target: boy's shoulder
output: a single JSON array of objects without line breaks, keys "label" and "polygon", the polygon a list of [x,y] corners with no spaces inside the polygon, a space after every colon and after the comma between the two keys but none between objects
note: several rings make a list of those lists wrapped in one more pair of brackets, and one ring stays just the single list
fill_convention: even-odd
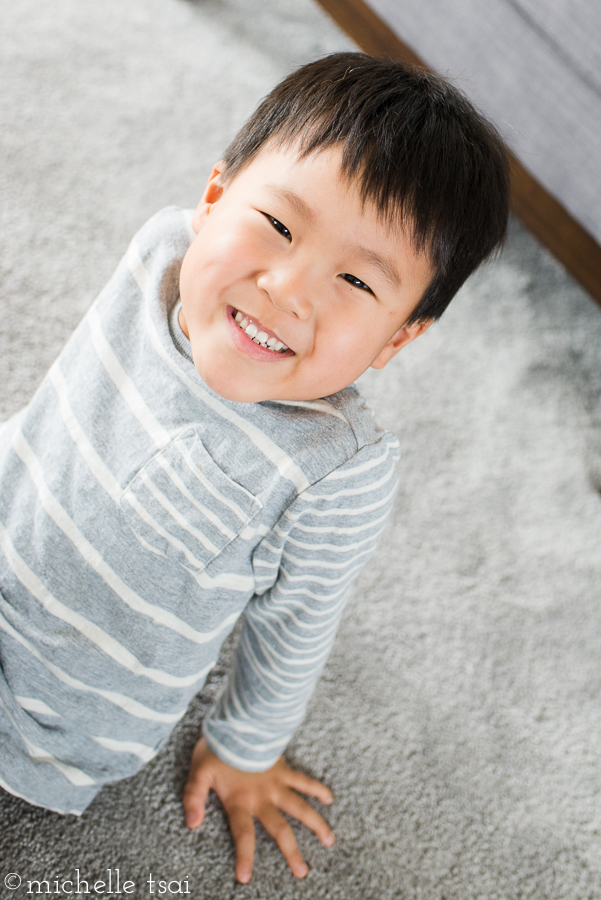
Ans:
[{"label": "boy's shoulder", "polygon": [[[399,445],[397,437],[379,426],[370,408],[356,386],[353,384],[334,394],[311,401],[265,401],[259,404],[250,404],[263,428],[272,434],[279,444],[299,465],[312,485],[325,478],[342,476],[346,470],[362,471],[360,482],[369,481],[379,460],[388,459],[393,467],[399,458]],[[270,418],[273,425],[267,424]]]},{"label": "boy's shoulder", "polygon": [[134,235],[130,246],[135,245],[140,256],[145,259],[162,247],[170,255],[174,257],[180,257],[184,255],[195,235],[192,226],[193,209],[187,209],[173,205],[160,210],[149,218]]},{"label": "boy's shoulder", "polygon": [[352,453],[359,451],[365,446],[378,443],[385,432],[377,423],[372,410],[368,407],[366,399],[361,395],[355,384],[351,385],[331,395],[314,400],[302,401],[279,400],[262,402],[260,406],[264,408],[272,407],[281,416],[294,420],[297,428],[304,420],[309,428],[321,427],[324,431],[331,433],[331,438],[342,429],[352,435],[351,442]]}]

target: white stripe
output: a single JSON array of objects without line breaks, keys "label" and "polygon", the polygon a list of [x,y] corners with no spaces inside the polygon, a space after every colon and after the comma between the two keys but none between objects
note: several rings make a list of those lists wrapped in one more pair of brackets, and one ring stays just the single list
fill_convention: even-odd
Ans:
[{"label": "white stripe", "polygon": [[132,754],[138,757],[144,762],[148,762],[156,756],[156,751],[154,749],[143,744],[131,741],[123,741],[97,736],[91,736],[93,740],[106,749],[115,752],[124,752]]},{"label": "white stripe", "polygon": [[[264,740],[259,743],[249,741],[245,742],[243,737],[240,742],[246,744],[248,748],[255,752],[272,750],[276,748],[282,748],[286,742],[286,738],[281,735],[269,741]],[[237,735],[250,736],[264,736],[266,731],[259,731],[251,726],[244,726],[240,727],[240,723],[232,717],[228,715],[227,719],[232,729]]]},{"label": "white stripe", "polygon": [[122,491],[120,484],[94,448],[81,427],[73,412],[68,399],[68,389],[66,383],[57,363],[55,363],[49,371],[48,375],[57,395],[62,420],[76,446],[90,469],[100,484],[115,503],[119,504]]},{"label": "white stripe", "polygon": [[93,779],[79,768],[69,765],[57,759],[50,753],[42,748],[38,747],[30,742],[19,727],[13,716],[0,697],[0,703],[11,722],[16,732],[19,734],[25,745],[29,756],[37,762],[44,762],[52,765],[59,771],[73,784],[77,786],[90,786],[96,784]]},{"label": "white stripe", "polygon": [[[307,688],[302,682],[292,685],[289,683],[295,676],[289,674],[287,682],[275,675],[273,671],[266,670],[259,663],[253,651],[247,636],[243,631],[240,640],[240,646],[245,648],[245,662],[254,673],[257,681],[261,683],[272,697],[278,697],[284,700],[290,700],[290,690],[295,692]],[[272,682],[266,681],[265,675],[271,679],[271,681],[288,690],[283,693],[275,689]],[[250,689],[257,697],[256,690],[256,685],[251,685]],[[265,698],[261,697],[261,706],[265,702]]]},{"label": "white stripe", "polygon": [[[277,728],[284,725],[293,731],[303,719],[306,705],[311,695],[313,687],[311,685],[300,693],[296,691],[291,695],[290,690],[285,694],[276,691],[272,685],[267,687],[270,699],[263,694],[247,693],[244,697],[245,707],[248,711],[247,719],[254,723],[256,732],[261,731],[265,732],[270,728]],[[237,692],[238,685],[236,682],[236,701],[235,708],[239,709],[242,701]],[[230,691],[226,697],[225,709],[229,710],[229,702],[233,695]],[[257,675],[257,681],[261,680]]]},{"label": "white stripe", "polygon": [[279,401],[273,401],[280,405],[302,408],[306,408],[312,410],[316,410],[329,415],[339,418],[348,426],[350,421],[335,407],[331,404],[324,400],[306,401],[288,401],[277,400]]},{"label": "white stripe", "polygon": [[128,267],[143,296],[145,296],[149,285],[149,278],[143,262],[139,255],[135,241],[132,239],[127,252],[127,259]]},{"label": "white stripe", "polygon": [[[328,647],[321,657],[316,657],[311,660],[315,667],[308,673],[295,673],[278,666],[271,655],[265,654],[267,662],[263,665],[245,642],[246,663],[253,669],[256,678],[262,680],[271,695],[284,698],[291,702],[301,705],[301,698],[308,699],[317,678],[315,670],[328,657],[329,649]],[[267,678],[268,682],[261,679],[258,670]],[[273,685],[278,685],[284,692],[275,689]],[[265,698],[259,694],[262,704]]]},{"label": "white stripe", "polygon": [[[181,441],[177,443],[177,448],[189,469],[201,483],[205,488],[209,492],[218,500],[232,510],[242,523],[247,524],[249,516],[236,503],[223,495],[202,473],[199,466],[195,465],[186,446]],[[191,494],[187,494],[193,503],[204,511],[204,507],[198,504]],[[173,481],[179,477],[167,462],[165,465],[170,469],[174,476]],[[182,489],[182,493],[186,490],[182,482]],[[254,502],[259,503],[257,499],[253,497]],[[162,458],[158,458],[162,465],[163,463]]]},{"label": "white stripe", "polygon": [[[288,589],[281,586],[281,582],[278,580],[273,590],[283,597],[293,595],[302,595],[319,602],[323,606],[324,602],[330,600],[334,600],[350,586],[344,585],[337,593],[333,595],[329,593],[321,594],[317,594],[306,588],[293,587]],[[322,610],[314,610],[310,607],[306,607],[307,614],[312,614],[316,616],[329,613],[329,608],[326,608],[325,612]]]},{"label": "white stripe", "polygon": [[[400,449],[398,441],[391,441],[385,440],[384,445],[387,451],[376,458],[368,460],[364,463],[358,465],[347,469],[348,463],[334,470],[324,477],[323,481],[331,481],[351,477],[369,470],[380,465],[390,457],[391,453],[391,449]],[[396,460],[392,461],[396,464]]]},{"label": "white stripe", "polygon": [[306,500],[315,500],[319,501],[326,500],[334,500],[342,496],[355,496],[376,490],[397,476],[396,469],[390,468],[387,474],[378,480],[365,484],[358,488],[351,488],[343,489],[332,494],[319,494],[308,491],[299,496],[299,499]]},{"label": "white stripe", "polygon": [[273,628],[268,618],[257,613],[253,620],[276,638],[280,647],[297,656],[305,652],[306,648],[296,646],[295,642],[304,644],[311,649],[315,648],[320,650],[325,647],[330,648],[334,639],[340,616],[334,611],[329,628],[324,630],[322,623],[315,628],[319,636],[318,642],[314,636],[310,635],[301,636],[297,631],[291,631],[280,619],[274,619]]},{"label": "white stripe", "polygon": [[[308,657],[306,648],[299,648],[287,643],[282,636],[260,617],[260,615],[247,620],[248,627],[252,629],[263,649],[266,657],[273,656],[286,665],[294,667],[312,665],[315,661],[323,658],[324,652],[329,653],[335,630],[330,624],[329,630],[323,629],[318,640],[304,638],[305,643],[312,640],[312,655]],[[259,622],[265,631],[270,633],[277,642],[276,646],[272,646],[258,627]],[[283,669],[277,669],[280,673],[294,677],[301,677]],[[304,640],[299,636],[292,634],[292,639],[302,641]],[[338,610],[334,610],[332,621],[336,620]],[[284,656],[278,652],[278,648],[288,654]],[[311,673],[306,673],[306,677],[312,677]]]},{"label": "white stripe", "polygon": [[248,541],[254,540],[256,536],[265,537],[270,533],[272,529],[264,523],[261,523],[255,526],[245,526],[239,533],[239,538]]},{"label": "white stripe", "polygon": [[[259,731],[257,723],[272,723],[274,727],[284,725],[291,730],[295,729],[302,720],[306,704],[310,695],[311,690],[298,697],[291,698],[288,694],[283,700],[268,700],[264,697],[257,697],[257,695],[245,695],[244,699],[248,712],[245,714],[235,682],[233,682],[234,687],[229,689],[225,706],[227,718],[230,718],[230,705],[238,711],[241,718],[254,722],[255,732]],[[271,696],[276,697],[275,693],[271,690]],[[268,726],[266,724],[262,731],[266,730]]]},{"label": "white stripe", "polygon": [[[231,728],[236,734],[247,735],[257,735],[258,733],[256,725],[249,722],[246,722],[234,717],[228,707],[224,720],[228,722]],[[264,734],[267,733],[267,728],[263,728],[260,733]],[[279,736],[278,741],[281,741],[283,737]]]},{"label": "white stripe", "polygon": [[[231,719],[230,706],[233,706],[241,718],[245,718],[254,723],[255,734],[259,732],[257,725],[259,721],[263,723],[269,722],[276,726],[284,726],[293,731],[303,719],[305,706],[310,695],[310,691],[298,698],[292,698],[288,695],[284,701],[271,701],[263,697],[245,695],[245,699],[248,709],[248,713],[244,713],[236,687],[230,688],[225,707],[227,720]],[[261,730],[265,733],[268,729],[266,724]],[[260,700],[260,707],[255,701]]]},{"label": "white stripe", "polygon": [[36,698],[24,697],[15,695],[15,699],[22,708],[27,711],[41,714],[53,717],[57,717],[60,715],[53,710],[44,702]]},{"label": "white stripe", "polygon": [[48,752],[31,744],[27,741],[28,752],[31,757],[38,762],[45,762],[54,766],[71,783],[76,786],[90,786],[96,783],[92,778],[83,771],[76,767],[67,764],[57,759]]},{"label": "white stripe", "polygon": [[[234,753],[209,734],[206,736],[209,747],[222,759],[226,762],[235,767],[245,771],[260,772],[264,771],[274,765],[280,754],[266,760],[252,761],[246,758],[241,757]],[[277,746],[285,745],[285,743],[281,742]]]},{"label": "white stripe", "polygon": [[96,625],[85,618],[56,599],[29,568],[17,553],[5,528],[0,523],[0,545],[13,572],[19,580],[51,615],[69,624],[119,665],[136,675],[143,676],[156,683],[171,687],[187,687],[200,681],[210,670],[212,663],[199,672],[186,676],[175,676],[157,669],[146,667],[126,648]]},{"label": "white stripe", "polygon": [[279,568],[287,582],[314,583],[326,585],[332,585],[347,581],[356,573],[362,569],[363,565],[361,562],[359,565],[347,569],[343,575],[337,578],[327,578],[323,576],[305,573],[301,575],[292,575],[283,565]]},{"label": "white stripe", "polygon": [[330,516],[333,518],[340,516],[353,516],[362,515],[389,503],[394,496],[396,490],[393,490],[382,499],[358,508],[340,508],[321,510],[311,509],[310,512],[304,511],[299,511],[295,513],[290,513],[287,509],[283,515],[295,521],[302,516],[306,518],[321,518],[325,516]]},{"label": "white stripe", "polygon": [[[185,544],[169,532],[158,522],[151,515],[132,493],[129,492],[124,495],[124,500],[131,505],[141,519],[146,522],[149,526],[169,543],[180,551],[192,565],[196,569],[202,569],[207,563],[196,558]],[[214,555],[218,551],[207,539],[207,549],[213,549]],[[145,545],[148,546],[148,542],[144,541]]]},{"label": "white stripe", "polygon": [[[255,585],[255,581],[253,576],[238,575],[237,573],[221,573],[212,578],[204,571],[195,572],[185,567],[187,571],[191,574],[200,587],[207,589],[224,588],[231,591],[253,594]],[[221,630],[236,620],[240,613],[236,613],[225,619],[220,629]]]},{"label": "white stripe", "polygon": [[[64,809],[56,807],[43,805],[35,801],[24,794],[21,793],[16,790],[0,777],[0,785],[6,792],[23,800],[24,800],[31,805],[39,807],[53,811],[63,815],[67,812]],[[76,815],[81,815],[80,812],[71,811]]]},{"label": "white stripe", "polygon": [[335,545],[326,543],[312,544],[308,544],[297,540],[289,536],[286,543],[298,547],[302,549],[332,552],[333,553],[346,553],[357,549],[368,543],[372,543],[378,539],[384,529],[382,528],[369,537],[363,540],[348,544],[341,545]]},{"label": "white stripe", "polygon": [[[212,553],[218,553],[219,549],[198,529],[191,525],[152,481],[144,469],[139,474],[142,481],[153,495],[159,504],[177,521],[179,525],[192,534]],[[227,527],[223,525],[217,517],[207,509],[199,506],[202,511],[208,520],[212,522],[229,540],[233,540],[237,535]]]},{"label": "white stripe", "polygon": [[[314,637],[307,638],[301,636],[301,631],[309,631],[313,630],[325,633],[329,633],[322,622],[318,622],[310,624],[301,620],[289,609],[282,611],[275,611],[265,602],[261,607],[253,610],[253,614],[259,621],[263,622],[267,619],[271,619],[292,637],[300,641],[314,641]],[[333,613],[332,618],[334,625],[329,627],[335,631],[336,627],[337,607],[329,611]],[[286,624],[286,620],[291,620],[298,630],[295,632],[289,630]]]},{"label": "white stripe", "polygon": [[23,647],[62,683],[76,690],[97,695],[101,697],[130,715],[140,719],[168,724],[174,724],[182,718],[186,711],[187,706],[175,713],[160,713],[122,694],[97,688],[84,683],[72,677],[57,666],[44,658],[32,644],[11,626],[9,622],[0,614],[0,627]]},{"label": "white stripe", "polygon": [[[262,549],[266,549],[277,556],[282,552],[283,544],[278,547],[271,544],[266,540],[263,540],[257,550],[257,552]],[[272,536],[274,532],[270,532],[270,536]]]},{"label": "white stripe", "polygon": [[[300,558],[285,552],[282,555],[282,559],[295,563],[303,567],[312,567],[329,569],[344,569],[349,567],[349,561],[338,562],[336,563],[329,561],[319,561],[311,557]],[[358,559],[372,552],[372,547],[362,552],[353,554],[353,562]]]},{"label": "white stripe", "polygon": [[228,407],[215,396],[213,396],[198,383],[194,381],[170,358],[161,342],[151,318],[147,303],[146,308],[146,319],[149,338],[155,350],[164,362],[188,388],[192,393],[201,399],[213,411],[243,432],[270,462],[275,466],[282,477],[292,482],[299,493],[308,488],[310,484],[306,476],[294,460],[262,431],[256,426]]},{"label": "white stripe", "polygon": [[[281,657],[271,649],[264,649],[268,646],[258,633],[257,635],[266,663],[260,661],[245,635],[243,642],[246,647],[246,661],[253,669],[255,673],[266,686],[272,696],[278,696],[298,705],[302,705],[312,693],[313,688],[318,676],[316,670],[320,670],[330,651],[330,644],[319,654],[306,660],[287,660],[288,664],[299,666],[310,665],[311,669],[307,672],[293,672],[276,664],[276,659]],[[274,684],[285,690],[284,694],[274,688]],[[265,698],[261,697],[261,703]]]},{"label": "white stripe", "polygon": [[191,243],[196,238],[197,234],[194,229],[192,223],[195,213],[195,209],[183,209],[181,212],[187,229],[189,242]]},{"label": "white stripe", "polygon": [[230,616],[211,632],[205,633],[199,632],[170,612],[157,605],[148,603],[127,586],[86,539],[47,487],[39,461],[19,429],[13,438],[12,446],[27,468],[38,491],[39,498],[46,512],[69,539],[86,562],[129,607],[139,613],[148,617],[153,621],[178,633],[194,643],[204,644],[213,640],[230,624],[236,621],[236,616]]},{"label": "white stripe", "polygon": [[[335,606],[340,596],[346,590],[351,588],[343,588],[329,598],[335,602],[329,606],[325,605],[323,596],[312,595],[309,591],[298,589],[285,589],[281,587],[281,583],[277,582],[270,593],[264,595],[265,603],[269,602],[274,610],[278,610],[283,605],[286,612],[292,608],[301,610],[303,614],[314,619],[321,619],[329,617],[333,606]],[[318,605],[309,605],[301,600],[289,600],[290,595],[298,596],[301,594],[305,594],[318,601]]]},{"label": "white stripe", "polygon": [[102,331],[96,307],[94,304],[88,312],[87,320],[89,324],[93,344],[99,359],[120,393],[129,409],[159,449],[163,449],[171,440],[171,436],[156,419],[149,408],[131,379],[124,370]]},{"label": "white stripe", "polygon": [[[334,534],[354,534],[364,531],[368,529],[372,530],[375,525],[382,523],[386,523],[388,519],[388,511],[384,515],[358,526],[339,527],[327,526],[311,526],[305,525],[300,522],[295,522],[291,527],[291,532],[302,531],[307,533]],[[287,538],[287,531],[284,531],[278,523],[273,527],[273,531]]]},{"label": "white stripe", "polygon": [[[291,653],[298,654],[303,652],[302,648],[298,648],[284,641],[281,632],[286,634],[291,640],[319,647],[332,640],[338,624],[337,607],[332,612],[332,624],[326,629],[322,623],[304,628],[303,624],[298,619],[294,618],[295,623],[298,630],[294,631],[290,630],[283,619],[275,616],[266,609],[260,610],[256,608],[253,612],[252,620],[261,624],[265,629],[271,633],[281,646],[289,648]],[[301,630],[310,631],[319,629],[318,638],[313,635],[303,636]]]},{"label": "white stripe", "polygon": [[[258,560],[254,560],[253,565],[255,568],[258,567],[273,569],[277,569],[279,566],[279,560],[272,563],[270,562]],[[264,578],[269,576],[263,575],[259,577]]]}]

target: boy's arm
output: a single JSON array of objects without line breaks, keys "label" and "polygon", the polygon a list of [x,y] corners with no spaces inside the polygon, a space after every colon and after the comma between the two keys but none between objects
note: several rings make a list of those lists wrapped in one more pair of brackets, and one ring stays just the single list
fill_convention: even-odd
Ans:
[{"label": "boy's arm", "polygon": [[213,786],[224,804],[236,842],[238,878],[250,871],[254,841],[253,816],[257,817],[276,838],[294,873],[307,874],[292,832],[279,811],[287,812],[312,828],[324,842],[331,841],[331,832],[319,815],[294,792],[300,790],[328,803],[331,795],[326,787],[290,769],[280,756],[305,713],[306,706],[331,649],[340,617],[354,580],[376,546],[391,507],[396,485],[397,441],[386,433],[379,442],[365,447],[350,460],[299,496],[258,548],[254,558],[258,590],[247,607],[232,669],[223,692],[204,724],[204,739],[195,749],[184,801],[187,822],[192,828],[200,823],[208,789]]}]

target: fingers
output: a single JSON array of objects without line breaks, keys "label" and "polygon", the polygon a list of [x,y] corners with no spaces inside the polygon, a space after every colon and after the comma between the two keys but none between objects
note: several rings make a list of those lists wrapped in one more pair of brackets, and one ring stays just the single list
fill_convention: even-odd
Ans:
[{"label": "fingers", "polygon": [[291,791],[287,791],[280,799],[279,805],[282,810],[312,830],[324,846],[332,846],[335,842],[335,837],[329,826],[321,816],[301,797]]},{"label": "fingers", "polygon": [[259,813],[259,820],[268,833],[273,837],[286,860],[293,874],[299,878],[304,878],[308,873],[308,867],[300,853],[293,831],[288,823],[275,807],[271,806]]},{"label": "fingers", "polygon": [[203,823],[205,812],[205,808],[210,787],[210,780],[206,775],[191,773],[185,788],[182,800],[184,810],[186,825],[191,829],[199,827]]},{"label": "fingers", "polygon": [[237,808],[227,810],[231,832],[235,843],[236,851],[236,865],[235,870],[237,880],[241,883],[249,883],[252,873],[255,848],[255,832],[253,818],[249,811]]},{"label": "fingers", "polygon": [[318,781],[307,776],[300,772],[287,766],[287,775],[286,780],[288,784],[296,790],[308,795],[314,797],[326,805],[331,805],[334,801],[332,793],[325,785]]}]

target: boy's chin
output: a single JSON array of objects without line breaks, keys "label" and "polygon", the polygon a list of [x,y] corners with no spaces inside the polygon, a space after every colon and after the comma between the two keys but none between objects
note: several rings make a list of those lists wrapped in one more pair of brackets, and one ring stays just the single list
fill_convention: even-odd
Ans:
[{"label": "boy's chin", "polygon": [[236,380],[205,377],[202,372],[199,372],[205,384],[216,394],[222,398],[230,401],[244,403],[255,403],[268,401],[303,400],[316,399],[305,397],[301,398],[297,397],[276,396],[276,392],[271,392],[266,387],[262,389],[255,385]]},{"label": "boy's chin", "polygon": [[204,383],[216,394],[224,399],[239,403],[274,402],[309,402],[334,394],[348,385],[315,385],[303,392],[301,388],[295,392],[293,385],[288,385],[288,389],[283,388],[279,391],[277,384],[257,382],[246,375],[241,374],[233,375],[232,370],[227,364],[203,366],[194,364]]}]

